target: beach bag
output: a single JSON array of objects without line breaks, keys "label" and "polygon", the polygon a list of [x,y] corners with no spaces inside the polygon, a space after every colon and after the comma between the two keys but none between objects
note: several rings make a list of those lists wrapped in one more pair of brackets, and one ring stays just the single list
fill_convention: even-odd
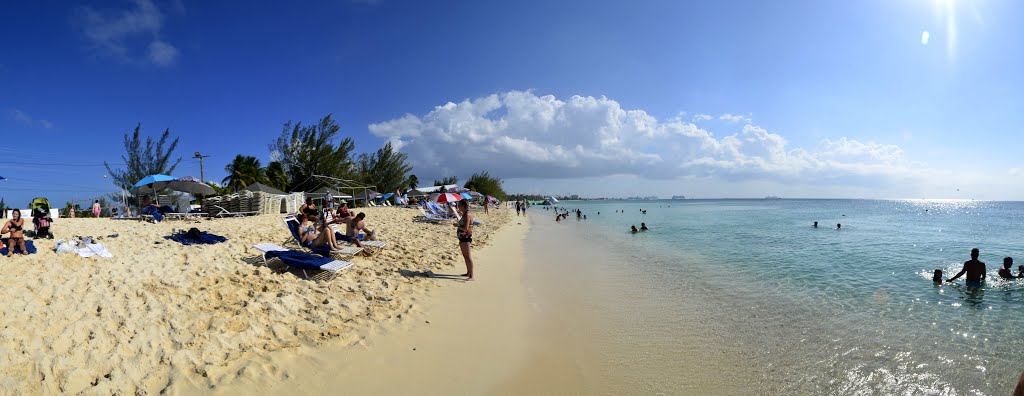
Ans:
[{"label": "beach bag", "polygon": [[59,240],[53,250],[57,253],[64,253],[73,252],[75,248],[72,243],[67,242],[66,240]]}]

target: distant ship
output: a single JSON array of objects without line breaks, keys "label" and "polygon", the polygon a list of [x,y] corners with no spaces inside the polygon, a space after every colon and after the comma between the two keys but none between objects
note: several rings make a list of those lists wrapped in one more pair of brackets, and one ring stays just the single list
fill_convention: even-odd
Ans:
[{"label": "distant ship", "polygon": [[682,200],[687,198],[683,195],[675,195],[671,197],[671,199],[676,200]]},{"label": "distant ship", "polygon": [[772,195],[770,195],[763,198],[766,200],[776,200],[781,199],[780,197]]}]

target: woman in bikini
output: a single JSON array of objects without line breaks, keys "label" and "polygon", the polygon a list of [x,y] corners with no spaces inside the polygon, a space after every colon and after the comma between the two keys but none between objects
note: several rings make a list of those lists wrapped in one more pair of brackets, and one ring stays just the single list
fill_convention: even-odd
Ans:
[{"label": "woman in bikini", "polygon": [[338,250],[342,248],[337,242],[334,230],[329,225],[340,221],[323,222],[317,229],[317,216],[314,212],[304,216],[304,220],[300,225],[301,242],[304,246],[311,247],[326,247],[332,250]]},{"label": "woman in bikini", "polygon": [[7,221],[0,232],[0,234],[10,233],[7,245],[8,249],[7,257],[11,257],[16,246],[22,254],[27,254],[27,249],[25,243],[23,231],[24,221],[21,217],[21,213],[19,209],[14,209],[12,213],[12,219]]},{"label": "woman in bikini", "polygon": [[474,281],[474,267],[471,255],[472,233],[472,226],[473,222],[472,215],[469,214],[469,206],[467,200],[460,200],[457,205],[458,209],[461,214],[461,219],[455,225],[457,228],[457,235],[461,252],[464,257],[467,269],[467,273],[462,276],[468,277],[467,281]]}]

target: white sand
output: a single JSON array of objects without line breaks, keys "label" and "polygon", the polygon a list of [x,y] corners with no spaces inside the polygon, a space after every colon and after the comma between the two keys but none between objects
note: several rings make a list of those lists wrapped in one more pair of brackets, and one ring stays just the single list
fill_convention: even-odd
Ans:
[{"label": "white sand", "polygon": [[[4,272],[0,285],[0,389],[7,394],[72,393],[193,393],[201,389],[242,393],[247,387],[293,381],[311,375],[309,391],[339,392],[341,388],[314,387],[348,374],[309,367],[310,358],[346,365],[334,357],[351,350],[354,355],[365,353],[369,364],[387,365],[387,359],[411,359],[397,352],[405,348],[387,337],[398,334],[422,338],[424,347],[442,354],[446,345],[429,343],[430,333],[414,333],[413,317],[424,317],[423,307],[438,286],[461,282],[413,276],[420,271],[463,273],[463,266],[451,226],[412,222],[418,211],[398,208],[367,208],[369,226],[391,245],[375,257],[353,259],[356,265],[331,282],[310,282],[291,273],[276,274],[265,268],[252,244],[264,242],[282,243],[291,238],[279,216],[213,220],[194,224],[178,222],[151,224],[103,219],[59,219],[52,229],[59,239],[81,234],[97,237],[116,256],[112,259],[86,258],[49,251],[55,241],[36,241],[40,254],[0,259]],[[209,246],[184,246],[161,238],[173,229],[194,227],[230,238],[227,242]],[[477,246],[486,245],[492,233],[510,218],[508,209],[474,214],[485,223],[473,230]],[[438,291],[438,299],[462,289],[500,287],[487,265],[507,257],[481,260],[481,281]],[[470,301],[451,319],[481,311],[486,301]],[[483,331],[509,331],[496,321],[467,339],[471,341]],[[425,326],[448,330],[444,315]],[[366,344],[368,338],[375,346],[345,347]],[[361,389],[374,390],[372,382]],[[274,388],[282,394],[292,389]]]}]

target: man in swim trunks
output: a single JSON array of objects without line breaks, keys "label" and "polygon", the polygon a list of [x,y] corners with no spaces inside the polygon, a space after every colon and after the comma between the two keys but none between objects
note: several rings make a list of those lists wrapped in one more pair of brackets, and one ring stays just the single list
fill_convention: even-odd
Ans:
[{"label": "man in swim trunks", "polygon": [[[347,221],[345,239],[347,241],[362,239],[369,240],[376,240],[375,231],[366,228],[365,221],[365,214],[361,212]],[[357,235],[361,231],[365,232],[365,235]]]},{"label": "man in swim trunks", "polygon": [[964,275],[966,272],[966,285],[976,287],[980,286],[984,280],[986,275],[985,263],[978,260],[980,252],[978,248],[973,248],[971,251],[971,260],[965,262],[961,271],[957,273],[954,277],[947,280],[947,282],[952,282]]}]

